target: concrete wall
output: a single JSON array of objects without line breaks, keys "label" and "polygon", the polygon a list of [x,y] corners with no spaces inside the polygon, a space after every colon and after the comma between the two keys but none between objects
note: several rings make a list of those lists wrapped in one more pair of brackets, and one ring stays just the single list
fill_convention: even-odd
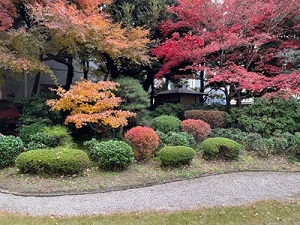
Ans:
[{"label": "concrete wall", "polygon": [[[29,75],[25,75],[17,79],[16,79],[10,76],[6,77],[4,85],[0,88],[0,99],[5,99],[12,100],[13,98],[24,97],[26,97],[25,96],[27,92],[27,96],[30,96],[31,94],[34,82],[35,76]],[[64,85],[66,80],[67,74],[67,67],[63,64],[58,63],[54,61],[50,61],[45,63],[50,66],[56,76],[58,81],[60,85]],[[41,87],[45,87],[50,85],[54,85],[54,82],[51,77],[47,74],[41,74],[40,80],[40,84],[39,88]],[[74,75],[73,82],[80,80],[83,75],[83,71],[74,64]],[[27,79],[27,82],[24,81]]]}]

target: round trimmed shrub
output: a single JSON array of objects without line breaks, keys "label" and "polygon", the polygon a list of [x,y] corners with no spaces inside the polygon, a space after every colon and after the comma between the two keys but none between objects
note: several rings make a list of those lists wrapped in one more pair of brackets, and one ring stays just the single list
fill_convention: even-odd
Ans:
[{"label": "round trimmed shrub", "polygon": [[242,145],[241,145],[237,142],[227,138],[217,137],[213,138],[209,138],[205,140],[201,143],[199,147],[202,152],[203,150],[203,158],[207,160],[217,159],[232,160],[237,159],[240,152],[242,148]]},{"label": "round trimmed shrub", "polygon": [[108,140],[110,141],[97,142],[99,143],[94,144],[92,148],[88,150],[93,157],[97,161],[100,168],[112,170],[121,170],[125,169],[132,164],[132,163],[134,159],[134,153],[131,147],[126,142],[122,141]]},{"label": "round trimmed shrub", "polygon": [[69,175],[81,173],[87,166],[89,159],[87,155],[84,151],[80,150],[71,149],[65,148],[56,148],[54,149],[41,149],[28,151],[20,154],[16,159],[16,166],[20,171],[22,173],[26,173],[44,175],[42,174],[53,175]]},{"label": "round trimmed shrub", "polygon": [[158,135],[152,128],[148,127],[137,126],[132,128],[126,132],[125,137],[125,138],[134,150],[134,155],[135,159],[140,160],[145,159],[148,157],[158,148],[159,144],[159,137]]},{"label": "round trimmed shrub", "polygon": [[184,165],[189,165],[193,159],[195,155],[195,151],[192,148],[184,146],[169,146],[162,148],[159,152],[159,156],[161,163],[162,166],[167,167],[178,167]]},{"label": "round trimmed shrub", "polygon": [[208,137],[211,131],[210,125],[205,122],[201,120],[188,119],[181,122],[181,129],[186,132],[192,135],[196,141],[201,141]]},{"label": "round trimmed shrub", "polygon": [[154,130],[164,132],[162,133],[174,132],[178,132],[180,128],[181,121],[177,117],[173,116],[169,116],[163,115],[164,116],[155,117],[152,121],[152,126]]},{"label": "round trimmed shrub", "polygon": [[23,141],[18,137],[17,137],[10,135],[8,136],[4,136],[0,137],[0,169],[11,165],[15,162],[16,157],[23,151],[24,147]]}]

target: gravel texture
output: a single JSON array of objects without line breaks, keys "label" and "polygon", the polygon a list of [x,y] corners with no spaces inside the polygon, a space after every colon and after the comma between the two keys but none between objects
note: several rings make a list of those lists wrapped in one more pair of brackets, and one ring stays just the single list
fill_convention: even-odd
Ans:
[{"label": "gravel texture", "polygon": [[241,173],[233,173],[210,176],[189,180],[175,182],[148,187],[103,193],[79,195],[70,195],[49,197],[19,196],[10,194],[0,193],[0,211],[7,211],[16,212],[33,215],[53,215],[60,216],[90,214],[102,214],[120,212],[140,211],[149,210],[174,210],[225,205],[238,205],[262,200],[273,199],[281,200],[300,199],[300,173],[266,172],[243,172]]}]

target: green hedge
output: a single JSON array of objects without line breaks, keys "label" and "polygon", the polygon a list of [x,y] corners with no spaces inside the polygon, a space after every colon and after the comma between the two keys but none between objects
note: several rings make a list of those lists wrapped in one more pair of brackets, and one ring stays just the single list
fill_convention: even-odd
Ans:
[{"label": "green hedge", "polygon": [[159,156],[161,163],[162,166],[167,167],[178,167],[182,165],[186,165],[190,164],[193,159],[195,155],[195,151],[192,148],[184,146],[169,146],[162,148],[159,152]]},{"label": "green hedge", "polygon": [[217,137],[213,138],[209,138],[205,140],[201,143],[199,147],[202,152],[203,150],[203,158],[207,160],[218,159],[230,160],[237,159],[240,152],[242,148],[242,145],[241,145],[237,142],[227,138]]},{"label": "green hedge", "polygon": [[19,137],[15,137],[15,136],[10,135],[8,136],[4,136],[0,137],[0,169],[8,166],[13,164],[17,156],[23,151],[24,147],[24,145],[22,141]]},{"label": "green hedge", "polygon": [[20,171],[22,173],[38,174],[59,175],[68,175],[80,173],[86,168],[89,161],[89,159],[87,155],[84,151],[80,150],[71,149],[65,148],[57,148],[53,149],[43,149],[33,150],[20,154],[16,159],[16,166]]}]

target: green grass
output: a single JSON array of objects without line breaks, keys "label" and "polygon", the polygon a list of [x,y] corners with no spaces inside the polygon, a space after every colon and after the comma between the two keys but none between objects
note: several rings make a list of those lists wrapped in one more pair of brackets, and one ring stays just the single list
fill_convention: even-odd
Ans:
[{"label": "green grass", "polygon": [[63,217],[33,217],[7,213],[0,213],[0,224],[6,225],[15,224],[29,225],[33,224],[54,225],[56,224],[61,225],[78,225],[76,224],[85,225],[109,225],[113,224],[132,225],[183,225],[187,224],[191,225],[195,224],[216,225],[220,224],[225,225],[259,225],[257,224],[287,225],[300,224],[300,200],[292,202],[264,201],[249,205],[232,207],[220,207],[182,211],[172,212],[153,212],[131,213],[123,213],[98,216]]}]

